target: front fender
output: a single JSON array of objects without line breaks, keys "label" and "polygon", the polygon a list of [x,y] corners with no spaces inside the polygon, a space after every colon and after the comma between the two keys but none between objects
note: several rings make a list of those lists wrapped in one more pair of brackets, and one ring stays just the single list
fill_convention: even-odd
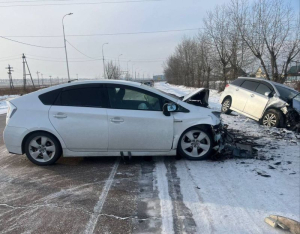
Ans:
[{"label": "front fender", "polygon": [[182,134],[186,129],[197,126],[202,125],[211,127],[220,124],[220,120],[215,116],[213,114],[196,116],[192,118],[191,117],[190,115],[185,116],[184,113],[177,113],[175,114],[174,115],[174,134],[173,145],[173,149],[177,149],[177,146],[180,138]]}]

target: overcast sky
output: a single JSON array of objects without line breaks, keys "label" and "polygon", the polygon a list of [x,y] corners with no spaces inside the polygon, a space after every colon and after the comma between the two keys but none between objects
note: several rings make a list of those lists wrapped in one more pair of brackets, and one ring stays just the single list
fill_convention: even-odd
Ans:
[{"label": "overcast sky", "polygon": [[[40,0],[0,0],[0,36],[61,36],[51,38],[17,37],[11,37],[11,39],[42,46],[55,47],[63,47],[62,26],[62,17],[69,12],[75,13],[65,18],[66,39],[79,50],[90,57],[102,59],[102,43],[110,43],[103,48],[106,61],[110,60],[117,61],[120,54],[120,62],[122,71],[127,71],[127,61],[132,60],[128,64],[129,72],[137,70],[141,77],[144,72],[145,77],[163,73],[163,64],[165,60],[171,53],[184,36],[192,36],[197,34],[197,30],[176,32],[150,34],[77,37],[67,35],[101,34],[169,30],[175,30],[199,28],[203,27],[203,18],[208,10],[212,9],[217,5],[231,0],[172,0],[145,2],[133,2],[91,5],[86,4],[78,5],[64,5],[26,6],[4,7],[10,5],[64,4],[105,2],[114,2],[110,0],[58,0],[52,1]],[[22,63],[21,54],[25,53],[28,57],[27,61],[35,78],[37,71],[43,73],[44,77],[67,77],[64,48],[54,49],[37,48],[5,40],[0,37],[0,80],[8,77],[5,67],[9,64],[14,67],[13,78],[22,78]],[[86,61],[91,60],[78,52],[67,44],[71,78],[76,78],[76,74],[81,78],[92,78],[103,76],[102,60]],[[299,0],[291,0],[291,4],[299,10]],[[127,1],[125,0],[113,0],[117,1]]]}]

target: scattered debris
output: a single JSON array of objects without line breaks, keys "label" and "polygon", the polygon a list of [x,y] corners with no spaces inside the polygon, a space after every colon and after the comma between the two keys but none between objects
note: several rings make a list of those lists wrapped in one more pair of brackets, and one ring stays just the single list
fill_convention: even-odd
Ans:
[{"label": "scattered debris", "polygon": [[271,169],[276,169],[276,168],[270,165],[268,165],[268,168]]},{"label": "scattered debris", "polygon": [[297,221],[281,216],[273,215],[268,216],[270,217],[265,218],[265,220],[264,221],[271,226],[275,228],[280,228],[286,231],[288,231],[292,233],[293,234],[300,234],[300,223]]},{"label": "scattered debris", "polygon": [[264,177],[271,177],[271,175],[270,175],[266,172],[257,168],[253,170],[256,171],[257,174]]},{"label": "scattered debris", "polygon": [[280,165],[281,163],[282,162],[278,162],[274,163],[274,165]]}]

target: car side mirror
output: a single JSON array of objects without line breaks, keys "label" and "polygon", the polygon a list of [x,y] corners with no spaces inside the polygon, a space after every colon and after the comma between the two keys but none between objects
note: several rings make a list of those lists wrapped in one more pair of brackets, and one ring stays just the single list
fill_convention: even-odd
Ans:
[{"label": "car side mirror", "polygon": [[175,112],[178,108],[176,104],[172,103],[166,103],[165,105],[164,103],[163,110],[163,114],[166,116],[170,116],[171,111],[172,112]]},{"label": "car side mirror", "polygon": [[265,95],[267,97],[271,97],[271,92],[265,92],[264,96]]}]

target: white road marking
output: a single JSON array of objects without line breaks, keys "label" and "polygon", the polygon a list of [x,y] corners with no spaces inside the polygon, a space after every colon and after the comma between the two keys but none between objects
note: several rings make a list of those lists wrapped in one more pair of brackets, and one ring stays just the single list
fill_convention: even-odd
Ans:
[{"label": "white road marking", "polygon": [[120,162],[120,158],[118,158],[114,165],[109,177],[106,181],[104,187],[97,203],[94,208],[94,211],[86,227],[85,232],[87,234],[89,234],[93,233],[97,223],[99,217],[103,207],[105,201],[111,186],[113,182],[113,179],[115,175],[118,168]]},{"label": "white road marking", "polygon": [[161,211],[162,223],[162,233],[165,234],[169,234],[174,233],[173,222],[173,218],[172,213],[173,207],[171,198],[169,194],[168,185],[167,173],[167,169],[163,161],[163,157],[159,157],[156,162],[156,176],[157,184],[159,195]]}]

